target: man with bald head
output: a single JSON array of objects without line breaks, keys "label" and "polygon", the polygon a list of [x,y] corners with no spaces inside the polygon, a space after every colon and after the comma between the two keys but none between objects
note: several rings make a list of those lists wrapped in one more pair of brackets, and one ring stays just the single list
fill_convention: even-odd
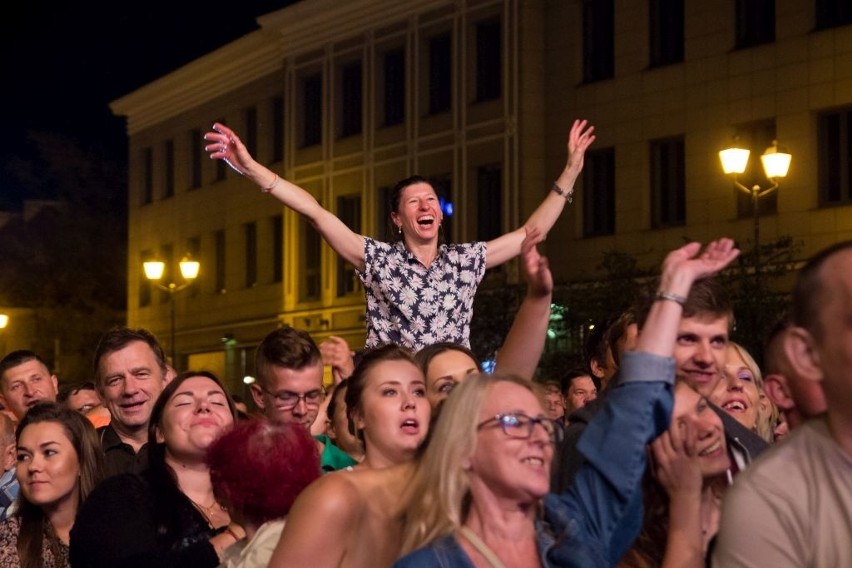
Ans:
[{"label": "man with bald head", "polygon": [[759,567],[852,566],[852,547],[848,541],[852,529],[852,361],[852,241],[844,241],[821,251],[808,262],[798,275],[792,297],[792,324],[783,339],[783,351],[798,382],[819,384],[825,395],[826,412],[805,422],[739,477],[725,495],[717,544],[713,557],[713,565],[729,567]]},{"label": "man with bald head", "polygon": [[807,380],[795,372],[784,349],[786,339],[792,327],[792,322],[786,317],[771,330],[764,352],[764,393],[778,407],[784,418],[788,431],[795,429],[807,420],[826,411],[825,395],[819,382]]}]

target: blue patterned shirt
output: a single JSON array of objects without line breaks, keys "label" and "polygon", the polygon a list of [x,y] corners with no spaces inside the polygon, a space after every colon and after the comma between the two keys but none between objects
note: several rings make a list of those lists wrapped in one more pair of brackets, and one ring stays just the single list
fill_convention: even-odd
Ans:
[{"label": "blue patterned shirt", "polygon": [[439,342],[453,342],[468,346],[475,293],[485,271],[486,244],[482,242],[444,245],[439,246],[438,255],[427,268],[401,242],[387,243],[365,237],[365,270],[358,274],[365,287],[367,306],[366,318],[367,332],[366,347],[370,348],[389,343],[399,344],[416,351],[428,345]]}]

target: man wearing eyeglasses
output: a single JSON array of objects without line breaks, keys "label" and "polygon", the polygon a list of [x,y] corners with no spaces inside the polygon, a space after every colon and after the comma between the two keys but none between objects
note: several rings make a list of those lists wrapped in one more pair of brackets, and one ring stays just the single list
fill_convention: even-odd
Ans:
[{"label": "man wearing eyeglasses", "polygon": [[[324,397],[323,382],[323,364],[320,351],[308,333],[285,325],[267,335],[258,347],[256,353],[256,382],[251,385],[251,393],[254,401],[268,419],[280,423],[290,423],[299,424],[309,430],[316,419]],[[352,458],[332,444],[315,438],[321,457],[322,471],[333,471],[357,464]]]}]

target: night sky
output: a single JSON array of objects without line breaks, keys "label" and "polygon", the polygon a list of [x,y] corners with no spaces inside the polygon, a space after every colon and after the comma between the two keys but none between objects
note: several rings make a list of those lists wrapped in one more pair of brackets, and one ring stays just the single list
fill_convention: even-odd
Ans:
[{"label": "night sky", "polygon": [[2,85],[0,93],[4,122],[0,153],[0,209],[13,209],[26,191],[11,181],[6,166],[7,160],[30,153],[27,137],[30,131],[60,133],[95,147],[108,159],[126,162],[126,139],[124,118],[113,116],[108,106],[110,102],[257,28],[256,18],[290,4],[294,0],[240,0],[236,2],[199,2],[195,0],[148,0],[140,2],[85,0],[81,2],[50,2],[32,1],[15,4],[15,11],[6,11],[2,19]]}]

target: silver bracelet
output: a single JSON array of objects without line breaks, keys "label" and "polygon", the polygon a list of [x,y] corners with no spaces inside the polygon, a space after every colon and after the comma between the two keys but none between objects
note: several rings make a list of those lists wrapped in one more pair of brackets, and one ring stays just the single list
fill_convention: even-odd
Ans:
[{"label": "silver bracelet", "polygon": [[568,204],[572,204],[573,200],[573,195],[574,191],[573,187],[569,190],[564,190],[554,181],[551,190],[562,197],[565,198]]},{"label": "silver bracelet", "polygon": [[687,301],[687,297],[682,296],[674,293],[663,291],[658,291],[655,296],[655,301],[665,300],[669,300],[675,302],[683,307]]}]

